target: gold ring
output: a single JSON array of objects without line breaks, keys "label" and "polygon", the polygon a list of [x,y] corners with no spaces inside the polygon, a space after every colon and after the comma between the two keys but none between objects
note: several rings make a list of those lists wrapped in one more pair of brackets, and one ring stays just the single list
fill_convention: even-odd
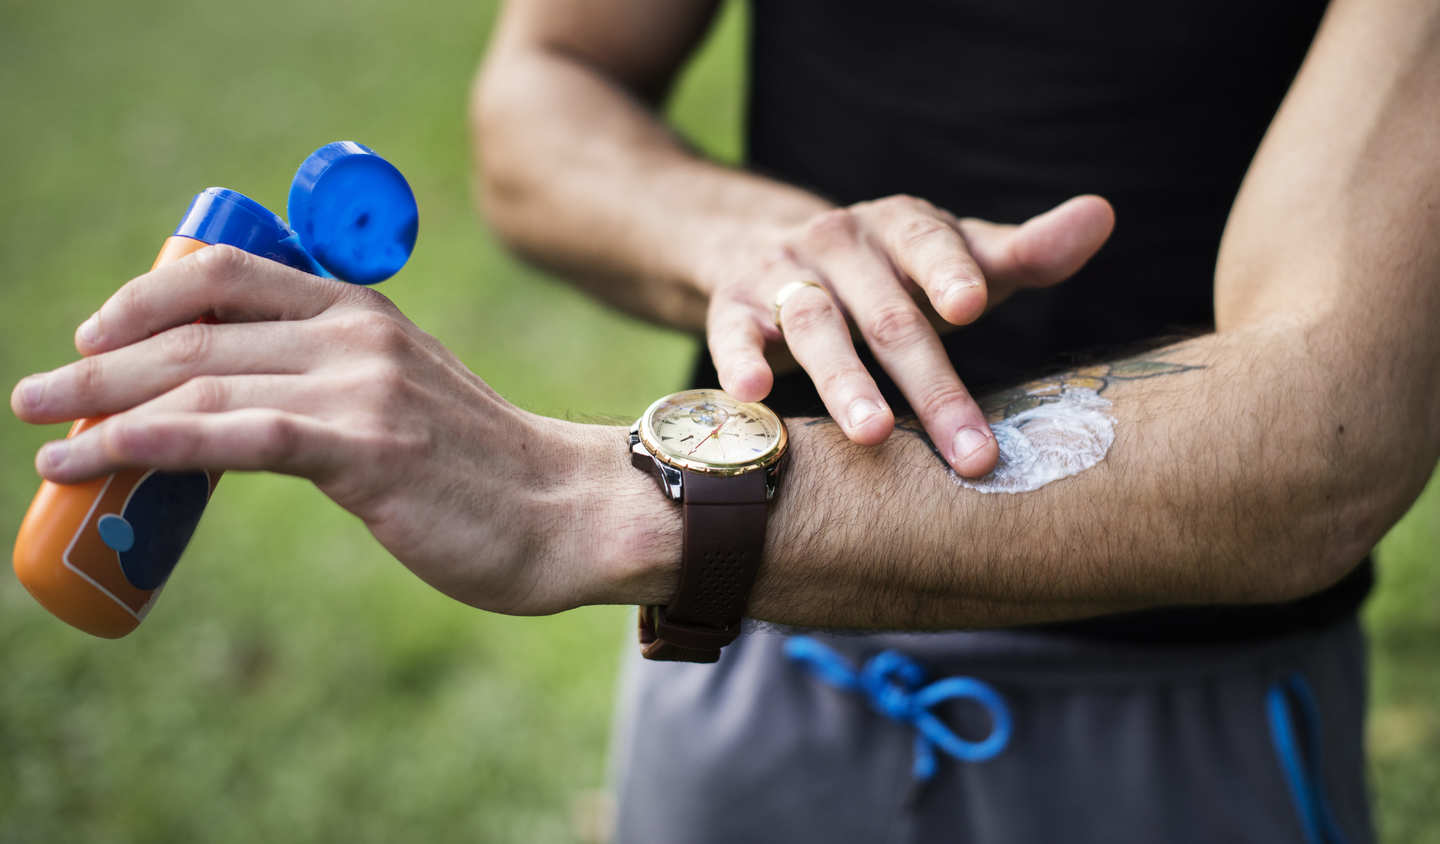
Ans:
[{"label": "gold ring", "polygon": [[774,323],[777,329],[783,330],[781,323],[781,309],[786,300],[796,292],[806,287],[813,287],[819,289],[829,297],[829,291],[818,281],[811,279],[803,279],[789,282],[779,289],[774,300]]}]

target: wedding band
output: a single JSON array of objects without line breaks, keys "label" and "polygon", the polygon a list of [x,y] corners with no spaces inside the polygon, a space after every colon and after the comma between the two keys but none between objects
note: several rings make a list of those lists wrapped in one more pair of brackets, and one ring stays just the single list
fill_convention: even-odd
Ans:
[{"label": "wedding band", "polygon": [[777,329],[783,330],[781,323],[781,309],[785,301],[797,291],[806,287],[815,287],[829,296],[828,290],[816,280],[810,279],[804,279],[789,282],[778,291],[774,300],[774,323]]}]

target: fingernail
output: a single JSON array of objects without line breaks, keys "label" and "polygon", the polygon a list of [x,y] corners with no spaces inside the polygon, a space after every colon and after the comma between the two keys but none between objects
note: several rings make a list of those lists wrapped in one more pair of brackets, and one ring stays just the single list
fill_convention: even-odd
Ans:
[{"label": "fingernail", "polygon": [[98,313],[93,315],[83,322],[77,330],[76,335],[78,340],[87,345],[93,345],[99,340],[99,324]]},{"label": "fingernail", "polygon": [[989,437],[978,428],[962,428],[956,434],[954,440],[954,448],[955,462],[961,462],[987,445]]},{"label": "fingernail", "polygon": [[857,428],[870,418],[880,412],[880,407],[873,401],[861,397],[851,403],[848,410],[848,415],[850,427]]},{"label": "fingernail", "polygon": [[20,383],[20,395],[22,406],[29,410],[34,410],[39,407],[45,391],[46,379],[41,376],[29,376]]},{"label": "fingernail", "polygon": [[62,441],[58,441],[47,444],[42,448],[39,456],[41,465],[45,470],[53,470],[59,467],[65,460],[68,455],[69,443]]}]

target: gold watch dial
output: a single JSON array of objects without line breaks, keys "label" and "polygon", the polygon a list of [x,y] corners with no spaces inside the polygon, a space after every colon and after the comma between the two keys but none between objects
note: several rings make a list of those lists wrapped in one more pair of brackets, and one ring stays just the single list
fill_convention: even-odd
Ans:
[{"label": "gold watch dial", "polygon": [[672,465],[697,471],[724,474],[737,474],[772,464],[782,455],[788,441],[784,425],[776,414],[762,404],[740,402],[721,390],[699,389],[672,394],[655,402],[640,419],[639,434],[647,448],[661,460]]}]

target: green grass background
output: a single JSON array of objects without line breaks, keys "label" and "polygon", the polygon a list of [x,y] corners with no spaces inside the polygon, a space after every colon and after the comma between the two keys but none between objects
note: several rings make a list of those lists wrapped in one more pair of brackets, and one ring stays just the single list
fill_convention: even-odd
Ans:
[{"label": "green grass background", "polygon": [[[508,619],[470,610],[425,587],[385,554],[358,523],[301,481],[230,473],[155,612],[138,633],[115,643],[93,639],[49,618],[7,574],[0,581],[0,842],[573,841],[576,796],[601,785],[614,671],[628,636],[623,610],[607,607],[542,619]],[[298,160],[325,140],[353,137],[379,149],[410,177],[423,211],[419,246],[410,267],[380,288],[508,398],[525,407],[554,415],[637,414],[653,396],[681,385],[693,342],[621,317],[508,257],[472,209],[464,115],[467,90],[493,21],[493,2],[201,3],[166,0],[81,4],[0,0],[0,199],[0,384],[70,360],[72,329],[125,279],[145,269],[192,194],[206,185],[233,186],[280,210]],[[1381,547],[1383,584],[1366,612],[1374,649],[1371,748],[1381,827],[1390,842],[1440,841],[1437,610],[1440,485],[1435,485]],[[728,159],[738,155],[744,10],[733,2],[671,105],[676,120],[701,147]],[[13,536],[34,489],[33,451],[63,429],[31,429],[0,413],[0,533]]]}]

